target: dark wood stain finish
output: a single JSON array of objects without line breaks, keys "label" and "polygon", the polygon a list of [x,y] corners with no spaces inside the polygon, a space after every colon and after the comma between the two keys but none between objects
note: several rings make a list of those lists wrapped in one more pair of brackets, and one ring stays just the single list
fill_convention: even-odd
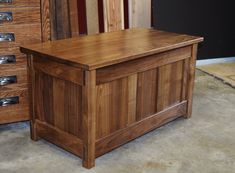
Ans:
[{"label": "dark wood stain finish", "polygon": [[177,118],[182,116],[187,118],[191,116],[192,110],[192,96],[195,71],[195,63],[197,48],[197,44],[203,40],[202,38],[145,29],[133,29],[128,30],[70,39],[41,44],[32,45],[21,48],[21,51],[28,54],[28,64],[30,89],[31,111],[31,136],[33,140],[43,138],[83,158],[83,167],[90,168],[95,165],[95,158],[115,148]]}]

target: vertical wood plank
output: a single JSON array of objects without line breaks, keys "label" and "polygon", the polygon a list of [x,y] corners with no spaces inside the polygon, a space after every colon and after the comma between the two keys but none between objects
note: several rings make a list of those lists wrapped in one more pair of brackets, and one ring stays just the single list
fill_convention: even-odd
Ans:
[{"label": "vertical wood plank", "polygon": [[158,99],[157,107],[157,111],[159,112],[165,109],[169,104],[170,89],[171,85],[171,65],[166,65],[159,68],[158,81],[158,96],[157,101]]},{"label": "vertical wood plank", "polygon": [[71,36],[74,37],[79,36],[79,32],[78,19],[78,4],[77,0],[68,0],[69,6],[69,14],[70,24],[70,28]]},{"label": "vertical wood plank", "polygon": [[42,74],[39,73],[41,72],[35,71],[34,73],[35,79],[34,84],[35,82],[34,91],[34,92],[39,93],[37,97],[34,98],[34,102],[35,102],[34,106],[35,110],[34,109],[35,113],[35,118],[40,120],[41,121],[45,121],[44,109],[43,104],[43,78]]},{"label": "vertical wood plank", "polygon": [[138,0],[130,0],[129,3],[129,17],[130,27],[132,28],[137,27],[150,28],[151,26],[151,0],[146,0],[142,1]]},{"label": "vertical wood plank", "polygon": [[87,19],[86,15],[87,17],[86,8],[86,0],[79,0],[77,5],[79,6],[77,6],[78,8],[78,14],[79,30],[79,34],[83,35],[87,34]]},{"label": "vertical wood plank", "polygon": [[135,74],[128,77],[128,125],[132,124],[132,123],[136,122],[136,112],[137,96],[137,74]]},{"label": "vertical wood plank", "polygon": [[43,76],[43,88],[42,92],[43,96],[43,104],[45,119],[46,122],[52,125],[54,125],[54,121],[53,104],[53,79],[52,77],[45,74]]},{"label": "vertical wood plank", "polygon": [[189,63],[189,59],[185,59],[183,62],[183,72],[182,85],[182,89],[181,93],[182,91],[181,101],[183,101],[187,99],[186,97],[186,93],[188,84],[188,77]]},{"label": "vertical wood plank", "polygon": [[82,98],[83,102],[82,104],[83,110],[82,109],[83,121],[83,135],[84,133],[83,140],[84,144],[83,155],[83,166],[87,168],[91,168],[95,166],[95,144],[96,138],[95,134],[96,130],[96,72],[95,70],[93,71],[86,71],[85,74],[85,86],[83,86],[83,94]]},{"label": "vertical wood plank", "polygon": [[107,32],[115,31],[119,30],[124,29],[124,10],[123,1],[117,0],[104,0],[104,12],[105,30]]},{"label": "vertical wood plank", "polygon": [[104,20],[104,7],[103,0],[98,0],[98,11],[99,25],[99,32],[102,33],[104,32],[104,25],[105,27]]},{"label": "vertical wood plank", "polygon": [[97,122],[96,127],[96,139],[102,138],[103,137],[109,134],[110,125],[109,120],[110,122],[110,115],[109,111],[110,103],[110,87],[109,83],[105,83],[107,84],[100,85],[96,87],[97,89],[97,94],[96,101],[97,105],[96,112],[97,110],[96,117]]},{"label": "vertical wood plank", "polygon": [[183,70],[183,61],[180,61],[173,63],[171,67],[172,68],[171,75],[171,85],[169,99],[169,106],[171,106],[180,102],[181,101],[182,89]]},{"label": "vertical wood plank", "polygon": [[192,114],[192,109],[193,93],[194,86],[195,74],[195,70],[197,55],[197,49],[198,45],[196,44],[195,43],[192,47],[192,56],[189,60],[189,66],[188,81],[187,98],[188,102],[187,109],[187,115],[186,113],[185,118],[190,118]]},{"label": "vertical wood plank", "polygon": [[41,22],[42,26],[41,24],[42,40],[43,42],[47,41],[51,39],[50,26],[51,28],[50,21],[50,3],[49,1],[51,0],[41,0]]},{"label": "vertical wood plank", "polygon": [[55,4],[56,12],[56,19],[57,35],[57,39],[62,39],[71,37],[70,28],[70,22],[69,9],[68,0],[57,0]]},{"label": "vertical wood plank", "polygon": [[65,127],[64,118],[65,120],[64,111],[64,102],[65,94],[64,92],[65,88],[65,84],[63,80],[55,78],[53,78],[53,108],[54,124],[56,127],[62,130],[66,129],[65,128]]},{"label": "vertical wood plank", "polygon": [[[64,90],[65,96],[65,106],[64,110],[65,126],[65,131],[78,137],[81,139],[82,139],[82,116],[82,87],[68,81],[66,81],[65,84],[65,92]],[[73,106],[76,105],[78,106]]]},{"label": "vertical wood plank", "polygon": [[98,10],[98,1],[96,0],[86,0],[86,4],[87,20],[87,30],[88,34],[94,34],[99,33],[99,27]]},{"label": "vertical wood plank", "polygon": [[152,115],[157,112],[157,93],[158,95],[157,86],[157,69],[154,69],[144,72],[138,74],[138,80],[137,99],[137,120],[140,120],[151,115]]}]

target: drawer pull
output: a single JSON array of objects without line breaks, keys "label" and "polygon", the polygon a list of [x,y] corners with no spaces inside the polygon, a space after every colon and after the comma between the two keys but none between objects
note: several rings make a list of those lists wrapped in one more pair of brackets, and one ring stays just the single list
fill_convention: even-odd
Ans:
[{"label": "drawer pull", "polygon": [[13,21],[13,17],[11,12],[0,12],[0,23],[5,22],[9,22]]},{"label": "drawer pull", "polygon": [[14,55],[2,55],[4,56],[0,56],[0,64],[4,64],[15,63],[16,61],[16,56]]},{"label": "drawer pull", "polygon": [[12,3],[12,0],[0,0],[0,3],[10,3],[8,4]]},{"label": "drawer pull", "polygon": [[0,42],[9,41],[9,42],[14,41],[15,41],[15,38],[14,33],[0,33]]},{"label": "drawer pull", "polygon": [[17,76],[9,76],[5,77],[0,77],[0,86],[4,86],[10,84],[18,82],[17,81]]},{"label": "drawer pull", "polygon": [[0,106],[2,106],[2,107],[10,105],[17,104],[19,103],[19,97],[9,97],[7,98],[0,98]]}]

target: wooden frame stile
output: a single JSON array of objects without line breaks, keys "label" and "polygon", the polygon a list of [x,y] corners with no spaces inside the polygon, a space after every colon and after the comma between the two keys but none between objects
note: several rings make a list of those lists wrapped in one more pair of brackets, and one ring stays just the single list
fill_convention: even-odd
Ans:
[{"label": "wooden frame stile", "polygon": [[193,44],[192,47],[192,54],[189,60],[189,67],[188,82],[187,99],[188,100],[187,109],[186,113],[185,118],[190,118],[192,115],[192,110],[193,94],[194,85],[195,75],[195,67],[196,63],[197,55],[198,44]]},{"label": "wooden frame stile", "polygon": [[82,99],[83,100],[82,104],[83,110],[82,108],[83,122],[83,166],[87,168],[91,168],[95,166],[95,162],[96,154],[95,156],[96,148],[95,144],[96,140],[96,135],[95,137],[96,129],[96,70],[91,70],[93,71],[85,71],[85,83],[82,89],[83,90]]},{"label": "wooden frame stile", "polygon": [[37,141],[38,139],[38,137],[36,131],[36,125],[35,120],[36,120],[35,116],[34,103],[34,83],[35,77],[33,65],[33,55],[28,54],[27,57],[27,64],[28,82],[29,80],[28,85],[29,101],[29,107],[30,123],[30,135],[32,140]]}]

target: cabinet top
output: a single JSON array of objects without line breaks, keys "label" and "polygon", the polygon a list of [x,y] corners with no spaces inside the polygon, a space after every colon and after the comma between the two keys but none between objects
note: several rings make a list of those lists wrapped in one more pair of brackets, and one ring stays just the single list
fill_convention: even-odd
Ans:
[{"label": "cabinet top", "polygon": [[91,70],[119,63],[162,52],[177,48],[199,43],[199,42],[203,41],[203,37],[198,37],[181,34],[171,33],[157,30],[149,29],[129,29],[114,32],[85,36],[42,43],[30,45],[25,45],[20,48],[22,52],[28,54],[32,54],[39,57],[44,57],[53,60],[79,67],[89,70]]}]

